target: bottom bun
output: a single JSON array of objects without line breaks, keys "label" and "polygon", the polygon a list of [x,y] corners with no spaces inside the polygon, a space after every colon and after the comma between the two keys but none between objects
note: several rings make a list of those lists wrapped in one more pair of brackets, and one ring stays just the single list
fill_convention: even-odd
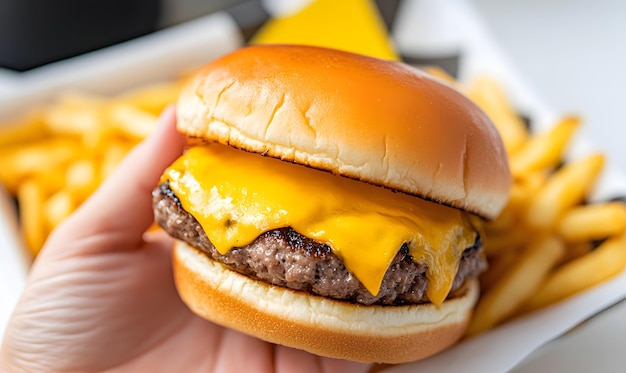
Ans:
[{"label": "bottom bun", "polygon": [[479,293],[477,281],[470,281],[451,299],[438,306],[427,304],[400,306],[367,306],[334,300],[272,285],[252,279],[233,271],[210,259],[200,251],[177,239],[174,252],[174,270],[177,289],[184,302],[198,315],[213,322],[267,341],[307,351],[321,356],[373,363],[400,363],[418,360],[434,354],[452,345],[463,336]]}]

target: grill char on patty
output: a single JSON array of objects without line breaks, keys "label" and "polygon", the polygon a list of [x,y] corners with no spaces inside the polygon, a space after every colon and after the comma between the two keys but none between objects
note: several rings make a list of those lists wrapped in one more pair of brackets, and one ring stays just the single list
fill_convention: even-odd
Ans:
[{"label": "grill char on patty", "polygon": [[[191,214],[184,210],[178,199],[166,182],[153,190],[153,203],[156,222],[172,236],[189,244],[203,251],[211,258],[240,273],[275,285],[335,299],[364,304],[395,305],[415,304],[429,302],[426,292],[428,281],[425,275],[426,268],[424,264],[415,263],[409,254],[407,246],[403,245],[395,257],[384,277],[378,294],[374,296],[347,270],[342,262],[331,250],[328,246],[303,236],[289,227],[271,230],[262,234],[251,243],[242,247],[234,248],[224,255],[217,252],[198,222]],[[475,244],[464,251],[452,288],[451,294],[460,287],[466,279],[476,277],[487,268],[487,264],[483,256],[480,238],[477,238]]]}]

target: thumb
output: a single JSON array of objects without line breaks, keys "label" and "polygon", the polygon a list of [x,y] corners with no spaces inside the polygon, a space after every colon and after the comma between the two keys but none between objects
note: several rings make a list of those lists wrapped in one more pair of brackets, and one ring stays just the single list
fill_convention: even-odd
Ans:
[{"label": "thumb", "polygon": [[57,230],[64,240],[74,241],[86,238],[100,237],[104,235],[111,236],[117,242],[124,242],[128,248],[133,242],[140,243],[143,234],[153,221],[152,202],[151,191],[157,184],[161,174],[182,152],[185,142],[185,137],[177,132],[175,126],[176,121],[174,106],[167,108],[160,116],[156,130],[151,136],[136,146],[93,195],[71,216],[62,223]]}]

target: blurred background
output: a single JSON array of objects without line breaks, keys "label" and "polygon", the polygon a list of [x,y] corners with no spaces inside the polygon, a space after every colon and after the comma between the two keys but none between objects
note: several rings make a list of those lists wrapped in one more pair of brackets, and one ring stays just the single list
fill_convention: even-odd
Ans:
[{"label": "blurred background", "polygon": [[576,0],[473,0],[475,4],[499,45],[509,57],[510,61],[539,97],[553,110],[560,113],[577,113],[583,117],[584,123],[581,133],[603,148],[622,170],[626,170],[626,147],[623,142],[626,135],[626,120],[622,111],[625,94],[626,78],[626,2],[619,0],[600,0],[596,1]]},{"label": "blurred background", "polygon": [[[575,112],[583,116],[585,123],[582,134],[601,146],[617,164],[626,165],[626,147],[622,145],[622,135],[626,135],[625,123],[621,112],[623,92],[626,82],[626,1],[615,0],[468,0],[478,9],[486,25],[509,59],[513,66],[548,107],[559,113]],[[239,20],[247,25],[249,37],[268,16],[263,9],[272,9],[272,4],[288,4],[283,0],[250,1],[246,0],[97,0],[86,2],[78,0],[59,0],[52,2],[37,0],[5,0],[0,3],[0,65],[12,71],[24,71],[40,65],[138,36],[224,9],[239,9]],[[392,9],[397,6],[398,0],[379,1]],[[425,3],[431,0],[406,0],[413,2]]]}]

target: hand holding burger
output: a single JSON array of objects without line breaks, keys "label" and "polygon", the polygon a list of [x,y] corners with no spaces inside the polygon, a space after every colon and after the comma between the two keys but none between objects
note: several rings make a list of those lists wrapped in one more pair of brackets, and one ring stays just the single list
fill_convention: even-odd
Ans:
[{"label": "hand holding burger", "polygon": [[199,316],[265,340],[325,356],[367,362],[399,363],[423,358],[450,346],[463,335],[479,292],[475,279],[485,268],[480,235],[482,220],[495,217],[507,202],[510,180],[505,150],[495,128],[473,103],[449,86],[403,64],[314,47],[290,46],[247,47],[208,64],[185,90],[178,103],[178,129],[189,137],[189,149],[165,171],[153,195],[155,216],[160,225],[175,238],[174,271],[177,288],[184,302]]},{"label": "hand holding burger", "polygon": [[173,283],[171,256],[172,239],[161,232],[145,232],[153,220],[150,192],[165,167],[180,155],[185,139],[176,132],[174,110],[167,110],[162,116],[157,131],[134,150],[91,198],[87,201],[53,233],[34,263],[26,287],[6,329],[0,351],[0,372],[206,372],[211,371],[234,372],[367,372],[367,365],[315,356],[298,350],[273,345],[206,321],[195,315],[181,302]]}]

